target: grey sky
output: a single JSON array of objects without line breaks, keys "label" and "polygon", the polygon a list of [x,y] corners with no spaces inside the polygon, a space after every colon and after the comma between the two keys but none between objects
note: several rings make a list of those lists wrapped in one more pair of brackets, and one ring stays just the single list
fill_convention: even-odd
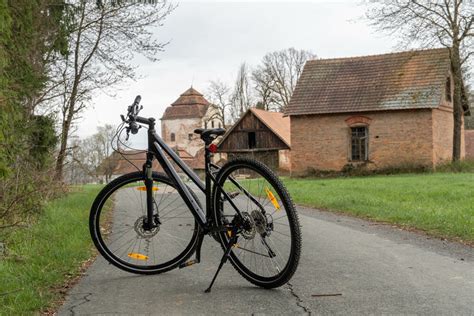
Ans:
[{"label": "grey sky", "polygon": [[161,117],[165,108],[192,84],[198,90],[205,94],[210,80],[219,79],[230,83],[235,76],[240,63],[245,61],[251,66],[256,65],[265,53],[290,47],[310,50],[322,58],[378,54],[392,51],[396,41],[376,33],[360,18],[366,9],[357,1],[308,1],[302,2],[246,1],[234,2],[222,1],[181,1],[178,7],[158,30],[157,35],[160,40],[165,42],[170,41],[165,52],[161,53],[159,62],[153,63],[140,59],[138,73],[146,77],[135,82],[128,82],[115,98],[104,95],[99,95],[93,99],[94,106],[87,109],[78,125],[78,136],[85,137],[95,132],[97,126],[107,123],[119,124],[119,114],[124,113],[136,94],[141,94],[144,107],[142,114],[148,116]]}]

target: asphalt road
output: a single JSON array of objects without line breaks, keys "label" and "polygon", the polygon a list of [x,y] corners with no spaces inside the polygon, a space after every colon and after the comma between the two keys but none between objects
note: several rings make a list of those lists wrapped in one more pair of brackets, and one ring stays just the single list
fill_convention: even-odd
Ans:
[{"label": "asphalt road", "polygon": [[220,246],[208,236],[203,244],[203,263],[155,276],[140,276],[121,271],[99,257],[76,286],[70,292],[64,304],[59,310],[59,315],[94,314],[176,315],[224,314],[235,315],[345,314],[405,314],[436,315],[474,315],[474,256],[472,248],[404,231],[390,226],[377,224],[324,212],[298,207],[303,233],[303,243],[302,256],[299,267],[290,284],[274,290],[260,289],[250,284],[237,273],[229,263],[225,265],[210,294],[203,293],[216,269],[222,253]]}]

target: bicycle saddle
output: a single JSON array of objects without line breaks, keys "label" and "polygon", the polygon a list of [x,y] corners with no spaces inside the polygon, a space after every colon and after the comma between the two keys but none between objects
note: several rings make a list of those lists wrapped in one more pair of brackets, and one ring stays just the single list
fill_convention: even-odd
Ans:
[{"label": "bicycle saddle", "polygon": [[207,142],[211,142],[217,137],[221,135],[225,134],[226,130],[222,128],[207,129],[201,128],[197,128],[199,129],[195,129],[194,132],[195,133],[201,136],[201,139],[205,141],[207,144]]}]

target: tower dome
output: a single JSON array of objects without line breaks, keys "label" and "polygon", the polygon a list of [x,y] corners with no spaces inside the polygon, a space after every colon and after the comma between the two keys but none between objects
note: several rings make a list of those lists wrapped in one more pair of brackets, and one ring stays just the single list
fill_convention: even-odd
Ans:
[{"label": "tower dome", "polygon": [[205,115],[210,103],[205,99],[203,95],[192,87],[189,88],[189,89],[182,93],[178,99],[171,104],[171,106],[167,107],[161,120],[175,119],[182,118],[201,118]]}]

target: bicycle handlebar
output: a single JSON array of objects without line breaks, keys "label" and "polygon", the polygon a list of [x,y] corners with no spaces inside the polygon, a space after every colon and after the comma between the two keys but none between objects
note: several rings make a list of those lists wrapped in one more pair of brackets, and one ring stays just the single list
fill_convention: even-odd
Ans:
[{"label": "bicycle handlebar", "polygon": [[137,95],[133,103],[128,109],[128,116],[133,122],[141,109],[139,106],[139,104],[141,100],[141,96],[139,95]]},{"label": "bicycle handlebar", "polygon": [[137,95],[135,99],[133,104],[136,105],[138,105],[139,104],[141,100],[141,96],[139,95]]},{"label": "bicycle handlebar", "polygon": [[141,96],[138,94],[135,98],[134,102],[128,108],[127,119],[125,119],[122,115],[122,120],[130,125],[127,128],[127,141],[128,139],[128,133],[130,132],[133,134],[137,134],[140,127],[137,123],[137,116],[140,111],[143,107],[143,106],[139,107],[139,104],[141,100]]}]

